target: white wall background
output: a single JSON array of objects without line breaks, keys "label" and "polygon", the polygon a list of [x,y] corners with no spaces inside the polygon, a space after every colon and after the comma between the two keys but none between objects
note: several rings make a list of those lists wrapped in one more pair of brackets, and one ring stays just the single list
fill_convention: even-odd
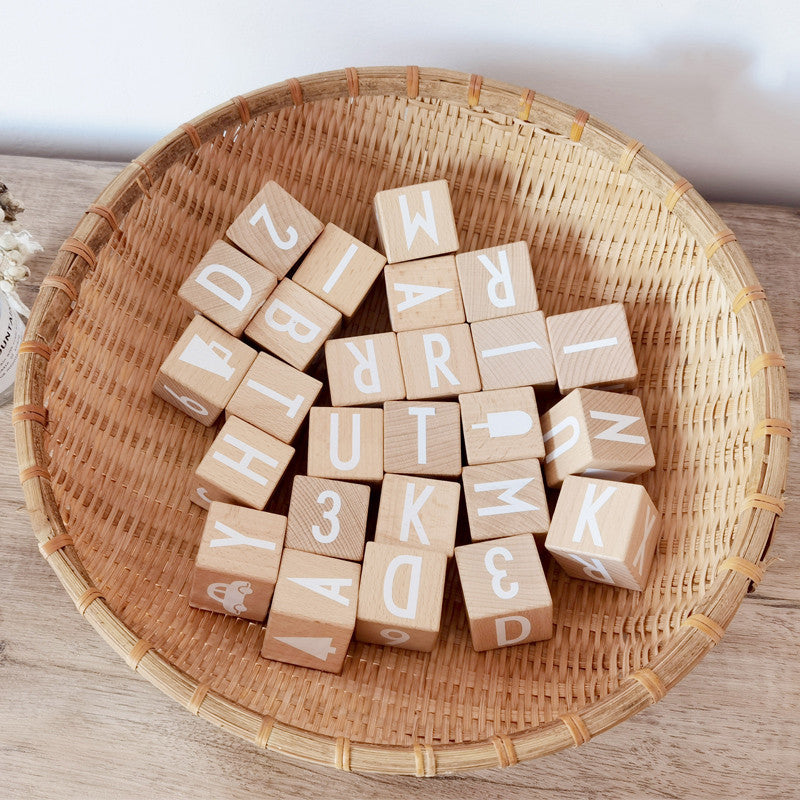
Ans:
[{"label": "white wall background", "polygon": [[411,64],[457,69],[525,86],[583,108],[643,142],[687,178],[709,198],[800,205],[800,4],[795,0],[669,0],[545,0],[541,3],[475,0],[411,0],[407,2],[304,0],[226,0],[110,2],[106,0],[0,0],[3,76],[0,80],[0,152],[128,160],[186,120],[233,96],[293,76],[349,66]]}]

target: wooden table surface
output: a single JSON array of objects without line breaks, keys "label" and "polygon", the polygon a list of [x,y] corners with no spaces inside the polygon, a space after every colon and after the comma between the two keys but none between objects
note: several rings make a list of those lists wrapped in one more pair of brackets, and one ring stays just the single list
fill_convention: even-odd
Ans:
[{"label": "wooden table surface", "polygon": [[[0,410],[0,793],[8,798],[211,798],[282,797],[365,798],[393,796],[451,798],[622,797],[647,798],[784,798],[800,796],[800,581],[799,446],[793,446],[785,512],[770,551],[783,559],[772,565],[757,591],[745,599],[722,642],[661,702],[579,748],[509,768],[431,779],[373,777],[343,773],[264,752],[189,714],[126,666],[76,611],[56,577],[37,550],[18,481],[10,404]],[[717,203],[717,211],[738,236],[766,290],[789,367],[793,430],[800,431],[800,209]],[[28,207],[20,220],[46,248],[33,262],[33,276],[21,294],[30,303],[57,250],[88,206],[124,164],[0,156],[0,177]]]}]

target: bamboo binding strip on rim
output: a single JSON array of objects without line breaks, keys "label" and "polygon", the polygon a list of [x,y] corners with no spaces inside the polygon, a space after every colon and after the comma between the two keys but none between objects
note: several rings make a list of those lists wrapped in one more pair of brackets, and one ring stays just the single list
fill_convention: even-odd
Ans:
[{"label": "bamboo binding strip on rim", "polygon": [[[15,430],[25,497],[42,550],[79,608],[127,663],[187,708],[262,747],[344,770],[426,775],[512,764],[583,743],[661,698],[710,650],[727,627],[764,560],[784,492],[790,433],[752,435],[756,421],[790,419],[784,362],[761,355],[782,353],[760,285],[735,237],[688,182],[643,147],[593,116],[533,91],[478,76],[424,68],[384,67],[344,70],[285,81],[231,100],[185,124],[137,158],[102,193],[57,255],[30,320],[19,368]],[[431,655],[353,642],[340,677],[261,659],[261,625],[189,608],[186,588],[203,516],[186,495],[194,469],[213,434],[150,394],[154,375],[186,321],[176,288],[267,179],[275,179],[315,214],[374,246],[377,238],[370,203],[379,189],[439,178],[449,181],[463,251],[519,240],[529,243],[541,305],[547,315],[614,301],[625,303],[640,370],[639,386],[658,464],[642,481],[664,518],[649,587],[642,594],[567,578],[551,563],[547,569],[556,611],[553,639],[482,654],[472,649],[457,581],[450,575],[440,643]],[[377,288],[340,335],[387,329],[385,304]],[[285,513],[290,481],[284,480],[267,509]]]}]

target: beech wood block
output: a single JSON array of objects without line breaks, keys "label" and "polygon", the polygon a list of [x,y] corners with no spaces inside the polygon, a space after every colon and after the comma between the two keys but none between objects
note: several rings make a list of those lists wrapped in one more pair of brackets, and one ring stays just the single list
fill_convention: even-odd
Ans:
[{"label": "beech wood block", "polygon": [[559,487],[567,475],[576,474],[610,480],[623,481],[655,467],[655,459],[641,401],[637,396],[605,391],[580,388],[574,390],[541,417],[541,422],[546,453],[544,465],[545,480],[550,487]]},{"label": "beech wood block", "polygon": [[380,242],[389,264],[455,252],[459,246],[458,238],[448,184],[445,179],[381,191],[374,196],[374,208]]},{"label": "beech wood block", "polygon": [[334,673],[341,672],[355,625],[361,566],[353,562],[285,548],[264,637],[261,655],[265,658]]},{"label": "beech wood block", "polygon": [[416,651],[431,652],[439,636],[447,560],[445,553],[430,549],[424,550],[379,542],[368,542],[366,546],[359,597],[355,637],[363,642],[394,646]]},{"label": "beech wood block", "polygon": [[449,558],[453,555],[461,490],[460,483],[413,476],[386,474],[381,489],[379,508],[375,531],[375,541],[435,550],[445,553]]},{"label": "beech wood block", "polygon": [[295,474],[288,514],[286,544],[289,548],[348,560],[361,561],[364,551],[370,495],[370,489],[367,485]]},{"label": "beech wood block", "polygon": [[638,370],[624,306],[620,303],[610,304],[549,317],[546,320],[560,392],[564,395],[576,387],[632,388],[637,382]]},{"label": "beech wood block", "polygon": [[395,333],[389,332],[328,340],[325,345],[325,355],[331,403],[335,406],[368,405],[389,400],[398,400],[405,397],[405,386]]},{"label": "beech wood block", "polygon": [[245,335],[267,350],[301,371],[307,367],[328,338],[334,333],[341,321],[342,314],[291,280],[283,279],[245,329]]},{"label": "beech wood block", "polygon": [[205,426],[212,426],[230,399],[256,357],[256,351],[203,317],[197,315],[191,321],[170,352],[158,371],[153,387],[153,393]]},{"label": "beech wood block", "polygon": [[309,442],[307,471],[309,476],[371,482],[380,482],[383,477],[383,410],[374,408],[336,408],[312,407],[309,417]]},{"label": "beech wood block", "polygon": [[320,236],[314,243],[293,275],[294,281],[339,311],[346,317],[352,316],[381,272],[386,262],[385,257],[332,223],[328,223]]},{"label": "beech wood block", "polygon": [[569,576],[639,591],[644,590],[659,538],[660,517],[657,509],[644,488],[639,485],[570,475],[566,477],[561,488],[545,546]]},{"label": "beech wood block", "polygon": [[384,404],[384,471],[388,473],[457,477],[461,475],[462,465],[460,409],[458,402],[438,401],[392,401]]},{"label": "beech wood block", "polygon": [[272,272],[279,278],[283,278],[322,231],[324,226],[315,216],[274,181],[269,181],[258,193],[228,228],[226,236],[243,251]]},{"label": "beech wood block", "polygon": [[534,392],[531,386],[493,390],[460,395],[459,400],[467,460],[469,464],[482,464],[494,462],[544,458],[545,451]]},{"label": "beech wood block", "polygon": [[470,628],[472,643],[475,650],[482,651],[548,639],[553,636],[553,603],[534,538],[530,533],[461,546],[454,550]]},{"label": "beech wood block", "polygon": [[193,569],[189,604],[196,608],[210,610],[259,622],[265,620],[276,582],[286,528],[286,517],[266,512],[219,502],[211,502]]},{"label": "beech wood block", "polygon": [[178,290],[178,295],[188,308],[199,312],[236,337],[240,336],[258,309],[277,285],[277,277],[273,273],[222,240],[217,240]]}]

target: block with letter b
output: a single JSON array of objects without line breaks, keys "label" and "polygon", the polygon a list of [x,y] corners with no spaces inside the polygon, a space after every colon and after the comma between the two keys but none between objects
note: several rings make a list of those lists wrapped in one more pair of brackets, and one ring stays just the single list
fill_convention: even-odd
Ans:
[{"label": "block with letter b", "polygon": [[529,533],[456,547],[455,553],[474,649],[480,651],[548,639],[553,635],[553,604],[534,538]]},{"label": "block with letter b", "polygon": [[383,477],[383,410],[374,408],[328,408],[315,406],[310,410],[309,423],[308,476],[370,482],[379,482]]},{"label": "block with letter b", "polygon": [[645,588],[659,537],[659,513],[645,489],[639,485],[569,475],[563,483],[546,540],[544,545],[568,575],[575,577],[640,591]]}]

